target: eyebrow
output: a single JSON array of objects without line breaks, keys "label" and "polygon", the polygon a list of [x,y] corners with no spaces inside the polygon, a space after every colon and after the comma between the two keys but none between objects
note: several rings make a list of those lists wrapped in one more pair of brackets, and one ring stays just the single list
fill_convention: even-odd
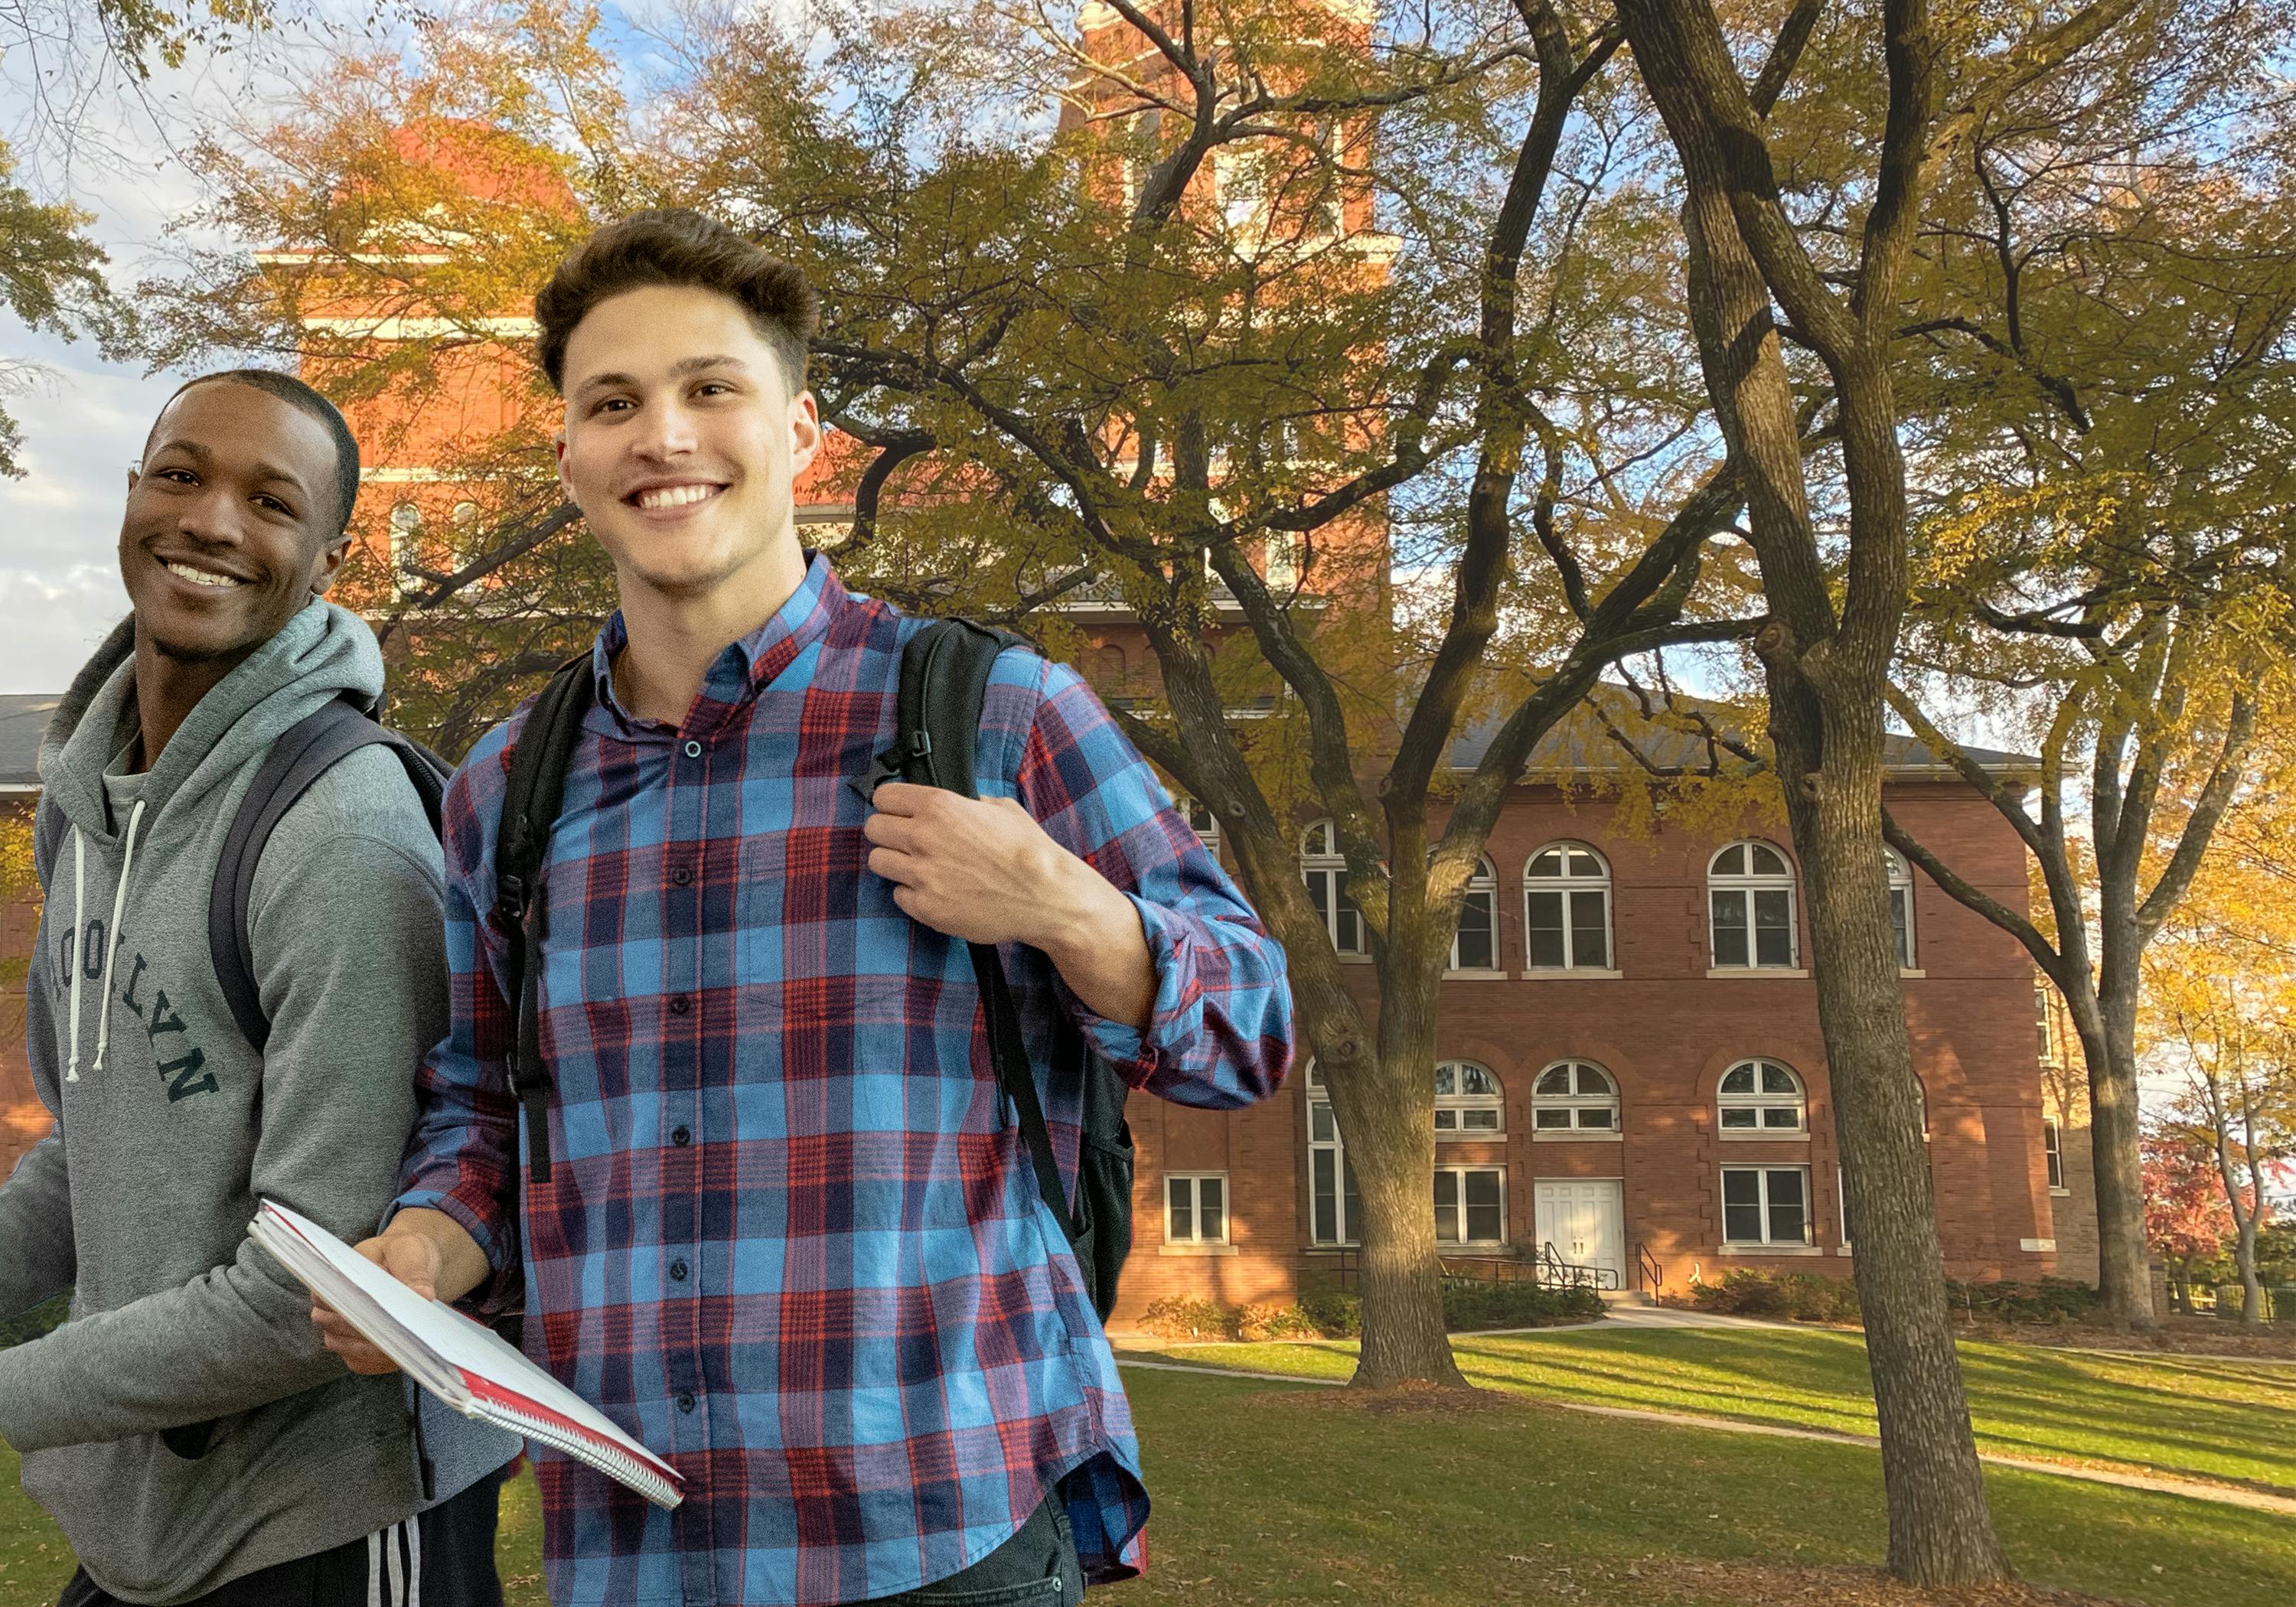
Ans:
[{"label": "eyebrow", "polygon": [[[212,449],[196,439],[176,438],[156,443],[150,455],[155,456],[169,451],[178,452],[204,466],[216,462],[216,455]],[[283,481],[305,496],[310,496],[309,488],[297,473],[291,470],[270,463],[258,461],[255,467],[257,480]]]},{"label": "eyebrow", "polygon": [[[713,354],[683,358],[673,364],[668,372],[671,378],[683,378],[707,370],[726,368],[748,372],[750,366],[742,358],[728,354]],[[576,388],[574,394],[580,397],[599,389],[620,386],[636,387],[639,382],[636,377],[625,373],[613,372],[590,376]]]}]

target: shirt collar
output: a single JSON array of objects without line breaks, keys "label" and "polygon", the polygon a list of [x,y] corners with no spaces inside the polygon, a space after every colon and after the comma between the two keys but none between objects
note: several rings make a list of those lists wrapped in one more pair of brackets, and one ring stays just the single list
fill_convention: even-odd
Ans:
[{"label": "shirt collar", "polygon": [[[805,649],[824,635],[849,597],[824,553],[808,549],[803,580],[782,607],[756,630],[729,644],[711,667],[688,723],[710,723],[713,709],[728,712],[744,703],[752,693],[769,685]],[[633,726],[641,723],[618,702],[612,688],[611,660],[627,644],[627,625],[619,608],[609,619],[594,644],[592,664],[598,701]]]}]

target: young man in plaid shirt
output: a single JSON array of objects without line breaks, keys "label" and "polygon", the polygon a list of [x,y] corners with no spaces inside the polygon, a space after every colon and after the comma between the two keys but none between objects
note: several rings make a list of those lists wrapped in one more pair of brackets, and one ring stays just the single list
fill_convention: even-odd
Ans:
[{"label": "young man in plaid shirt", "polygon": [[[620,607],[594,646],[596,698],[574,754],[544,873],[549,931],[538,964],[552,1175],[521,1177],[521,1115],[503,1067],[512,1032],[492,867],[506,775],[525,710],[476,745],[447,799],[451,1035],[428,1057],[396,1216],[365,1251],[414,1287],[485,1308],[524,1289],[528,1353],[682,1472],[687,1498],[665,1513],[573,1461],[540,1461],[551,1594],[560,1603],[1073,1604],[1085,1586],[1136,1573],[1148,1505],[1126,1402],[1106,1339],[993,1072],[967,941],[999,944],[1036,1066],[1070,1024],[1136,1088],[1192,1106],[1233,1108],[1272,1094],[1290,1063],[1292,1030],[1283,955],[1078,677],[1021,650],[998,658],[981,721],[975,799],[892,783],[865,805],[850,784],[891,742],[901,645],[922,623],[848,590],[796,537],[792,488],[822,441],[803,367],[816,304],[800,273],[695,213],[657,212],[604,227],[570,257],[537,301],[542,362],[566,400],[560,478],[616,565]],[[1081,1086],[1039,1073],[1039,1090],[1064,1172],[1074,1177]],[[390,1364],[324,1314],[329,1342],[361,1370]]]}]

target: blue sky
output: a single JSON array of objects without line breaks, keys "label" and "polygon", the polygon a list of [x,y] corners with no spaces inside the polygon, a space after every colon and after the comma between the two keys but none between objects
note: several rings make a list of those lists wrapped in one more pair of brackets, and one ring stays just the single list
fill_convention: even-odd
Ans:
[{"label": "blue sky", "polygon": [[[159,408],[187,373],[144,373],[141,365],[107,362],[92,345],[32,332],[0,307],[0,358],[32,359],[46,370],[46,382],[7,401],[23,435],[24,478],[0,481],[0,693],[58,691],[127,606],[114,556],[126,475]],[[88,144],[68,164],[38,130],[28,52],[11,48],[0,60],[0,134],[16,147],[28,181],[43,200],[67,199],[96,216],[92,233],[111,255],[113,283],[125,290],[146,275],[169,222],[195,211],[203,199],[197,182],[170,150],[204,119],[262,100],[267,86],[326,45],[324,32],[376,39],[364,0],[320,0],[312,20],[228,56],[155,76],[139,101],[110,85],[93,98]],[[659,67],[643,23],[670,10],[670,0],[636,0],[608,9],[605,37],[636,72]]]}]

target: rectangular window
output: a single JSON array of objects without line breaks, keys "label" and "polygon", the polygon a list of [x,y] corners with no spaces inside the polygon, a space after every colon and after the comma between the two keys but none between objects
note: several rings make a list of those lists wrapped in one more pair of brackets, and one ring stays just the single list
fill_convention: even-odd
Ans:
[{"label": "rectangular window", "polygon": [[1342,891],[1345,873],[1340,869],[1318,867],[1303,872],[1312,906],[1322,919],[1338,953],[1353,955],[1366,953],[1363,922],[1359,908]]},{"label": "rectangular window", "polygon": [[1711,921],[1714,946],[1714,963],[1717,967],[1742,967],[1751,963],[1746,916],[1746,892],[1734,890],[1715,890],[1711,896]]},{"label": "rectangular window", "polygon": [[1311,1240],[1317,1244],[1349,1244],[1356,1242],[1360,1214],[1359,1194],[1355,1172],[1346,1159],[1331,1104],[1319,1098],[1309,1103]]},{"label": "rectangular window", "polygon": [[1890,895],[1892,923],[1900,968],[1906,970],[1915,969],[1908,906],[1910,889],[1899,887],[1891,889]]},{"label": "rectangular window", "polygon": [[1578,968],[1603,969],[1607,963],[1607,934],[1604,910],[1605,895],[1598,890],[1579,890],[1570,894],[1572,963]]},{"label": "rectangular window", "polygon": [[1175,1244],[1216,1244],[1227,1242],[1226,1181],[1225,1174],[1169,1175],[1167,1180],[1167,1209],[1166,1242]]},{"label": "rectangular window", "polygon": [[1494,896],[1488,891],[1473,891],[1465,895],[1451,957],[1451,969],[1473,971],[1495,969],[1496,963],[1493,913]]},{"label": "rectangular window", "polygon": [[1792,963],[1792,895],[1784,889],[1757,890],[1754,894],[1756,962],[1760,966],[1790,967]]},{"label": "rectangular window", "polygon": [[1534,891],[1529,895],[1528,962],[1532,968],[1562,969],[1567,963],[1566,930],[1564,917],[1564,895],[1559,891]]},{"label": "rectangular window", "polygon": [[1497,1168],[1441,1168],[1433,1175],[1433,1199],[1438,1244],[1496,1244],[1505,1241],[1502,1174]]},{"label": "rectangular window", "polygon": [[1725,1242],[1734,1244],[1804,1245],[1811,1242],[1807,1168],[1726,1168],[1722,1171]]},{"label": "rectangular window", "polygon": [[2046,1119],[2044,1125],[2045,1152],[2048,1187],[2054,1192],[2066,1189],[2060,1127],[2056,1119]]}]

